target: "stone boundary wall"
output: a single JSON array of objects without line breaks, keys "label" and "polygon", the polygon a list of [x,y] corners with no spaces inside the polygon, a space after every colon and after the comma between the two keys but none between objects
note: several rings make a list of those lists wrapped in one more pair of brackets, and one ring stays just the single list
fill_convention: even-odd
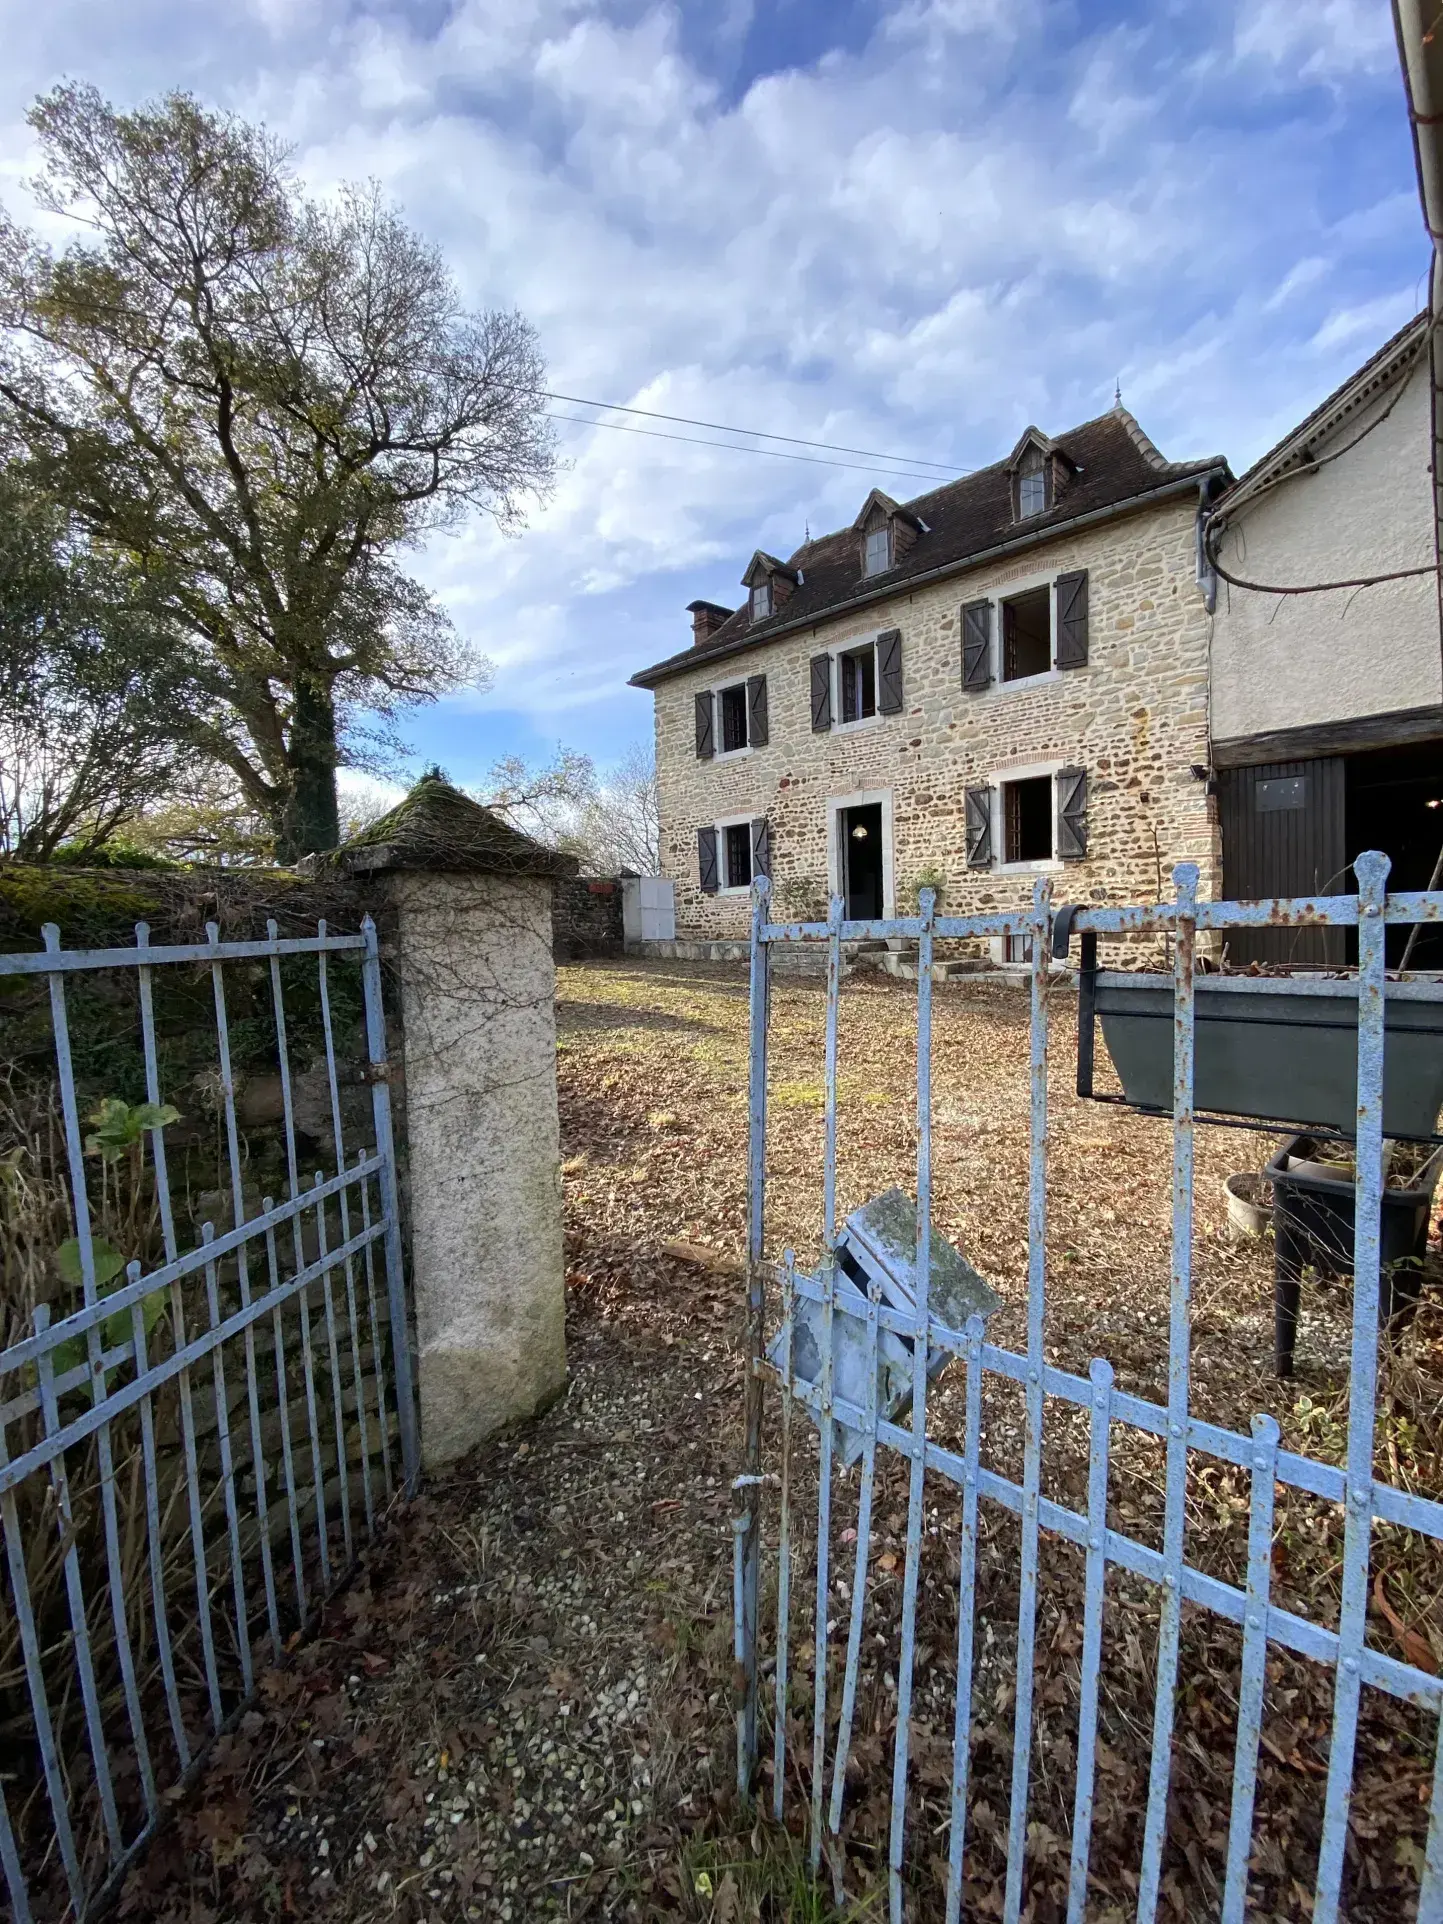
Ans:
[{"label": "stone boundary wall", "polygon": [[621,955],[624,951],[622,882],[619,877],[577,877],[555,883],[553,897],[553,951],[557,961],[569,961]]}]

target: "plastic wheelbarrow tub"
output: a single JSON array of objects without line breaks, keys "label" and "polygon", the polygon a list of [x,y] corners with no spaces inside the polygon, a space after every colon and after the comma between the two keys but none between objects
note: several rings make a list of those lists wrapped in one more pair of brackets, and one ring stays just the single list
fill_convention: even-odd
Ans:
[{"label": "plastic wheelbarrow tub", "polygon": [[[1357,991],[1355,980],[1297,977],[1198,977],[1196,984],[1194,1107],[1199,1111],[1353,1132],[1356,1123]],[[1385,999],[1384,1133],[1397,1139],[1432,1136],[1443,1101],[1443,981],[1427,978],[1388,983]],[[1093,993],[1103,1037],[1129,1104],[1169,1114],[1173,1106],[1173,981],[1161,974],[1098,972]]]}]

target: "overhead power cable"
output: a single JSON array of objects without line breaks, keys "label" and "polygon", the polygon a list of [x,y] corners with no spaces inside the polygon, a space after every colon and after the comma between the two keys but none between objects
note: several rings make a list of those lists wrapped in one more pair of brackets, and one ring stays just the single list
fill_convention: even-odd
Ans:
[{"label": "overhead power cable", "polygon": [[886,462],[898,469],[914,474],[923,470],[934,470],[950,479],[973,471],[927,460],[894,455],[842,444],[832,444],[813,439],[748,428],[739,428],[702,419],[681,416],[630,405],[605,403],[594,399],[542,390],[545,399],[575,405],[582,405],[687,426],[775,441],[822,451],[861,456],[867,459]]},{"label": "overhead power cable", "polygon": [[888,478],[930,481],[934,487],[940,485],[936,477],[905,469],[878,469],[874,463],[853,462],[822,456],[793,453],[780,448],[749,447],[737,442],[725,442],[675,434],[659,429],[644,428],[627,423],[591,420],[544,410],[546,418],[578,426],[606,429],[730,452],[762,455],[810,464],[852,469]]}]

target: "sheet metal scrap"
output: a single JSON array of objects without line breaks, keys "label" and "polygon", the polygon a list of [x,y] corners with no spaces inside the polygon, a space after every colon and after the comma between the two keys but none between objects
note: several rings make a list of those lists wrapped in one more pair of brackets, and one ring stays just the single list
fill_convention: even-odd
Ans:
[{"label": "sheet metal scrap", "polygon": [[[865,1409],[867,1401],[867,1289],[875,1282],[883,1306],[908,1316],[915,1310],[916,1206],[904,1190],[891,1188],[849,1216],[838,1238],[832,1332],[834,1397]],[[1002,1305],[998,1294],[956,1247],[932,1229],[928,1310],[933,1320],[960,1332],[974,1313],[988,1318]],[[895,1330],[881,1329],[877,1345],[877,1411],[882,1420],[897,1422],[909,1411],[912,1398],[912,1354],[909,1342]],[[809,1295],[797,1300],[792,1337],[792,1370],[797,1383],[816,1389],[822,1374],[823,1304]],[[855,1464],[864,1450],[861,1431],[837,1420],[833,1447],[843,1465]],[[928,1377],[934,1380],[952,1358],[952,1352],[933,1347],[928,1356]],[[768,1357],[779,1370],[785,1364],[780,1331],[769,1346]],[[821,1288],[821,1270],[809,1280]]]}]

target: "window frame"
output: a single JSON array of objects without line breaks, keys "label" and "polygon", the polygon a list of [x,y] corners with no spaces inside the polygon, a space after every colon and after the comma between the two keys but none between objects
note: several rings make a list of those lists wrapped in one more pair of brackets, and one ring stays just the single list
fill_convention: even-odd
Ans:
[{"label": "window frame", "polygon": [[[863,538],[862,579],[869,579],[890,571],[894,564],[893,555],[893,533],[889,524],[865,532]],[[883,542],[883,559],[878,567],[869,565],[872,541],[879,537]]]},{"label": "window frame", "polygon": [[[713,753],[710,759],[713,763],[737,761],[754,753],[751,741],[751,720],[746,677],[712,684],[710,690],[713,703]],[[734,690],[740,690],[743,726],[745,739],[741,746],[729,749],[723,747],[723,696]]]},{"label": "window frame", "polygon": [[[990,873],[1006,875],[1051,875],[1063,872],[1067,865],[1057,851],[1057,777],[1063,769],[1074,765],[1069,760],[1059,759],[1054,761],[1006,766],[991,772],[985,778],[993,793],[992,805],[994,832],[999,841],[998,859],[994,860]],[[1049,779],[1049,821],[1051,854],[1047,857],[1028,860],[1010,860],[1005,858],[1007,826],[1007,788],[1020,782],[1043,779]]]},{"label": "window frame", "polygon": [[775,611],[771,580],[768,580],[752,586],[749,592],[749,620],[753,622],[769,619]]},{"label": "window frame", "polygon": [[[1050,678],[1059,677],[1061,673],[1056,664],[1057,646],[1057,598],[1054,574],[1041,581],[1015,586],[995,597],[993,622],[995,658],[994,686],[1007,689],[1036,685]],[[1045,589],[1048,596],[1048,667],[1026,675],[1006,677],[1006,664],[1005,607],[1012,602]]]},{"label": "window frame", "polygon": [[[720,896],[747,896],[751,889],[754,870],[755,855],[751,839],[753,822],[760,811],[750,809],[743,813],[732,813],[717,819],[713,824],[717,839],[718,885],[716,894]],[[743,883],[732,883],[728,841],[728,830],[745,827],[747,838],[749,878]]]},{"label": "window frame", "polygon": [[[1051,495],[1050,458],[1033,442],[1020,459],[1014,472],[1014,514],[1017,521],[1034,519],[1047,512],[1052,504]],[[1036,508],[1024,508],[1023,503],[1024,484],[1035,480],[1041,484],[1041,502]]]},{"label": "window frame", "polygon": [[[1057,654],[1059,638],[1057,580],[1073,570],[1073,563],[1013,580],[994,590],[980,589],[970,600],[987,600],[991,608],[990,667],[991,677],[987,685],[968,695],[969,701],[1002,698],[1018,690],[1036,689],[1049,683],[1060,682],[1069,674],[1086,673],[1086,666],[1067,670],[1057,667]],[[1049,596],[1049,668],[1035,674],[1010,680],[1002,679],[1005,663],[1004,604],[1040,588],[1047,588]]]},{"label": "window frame", "polygon": [[[878,640],[889,628],[882,628],[830,646],[824,652],[830,657],[831,667],[831,734],[846,733],[867,729],[900,718],[895,715],[884,715],[879,708],[880,684],[877,650]],[[843,656],[862,654],[870,649],[872,658],[873,692],[873,713],[846,721],[841,719],[843,678],[841,662]]]}]

